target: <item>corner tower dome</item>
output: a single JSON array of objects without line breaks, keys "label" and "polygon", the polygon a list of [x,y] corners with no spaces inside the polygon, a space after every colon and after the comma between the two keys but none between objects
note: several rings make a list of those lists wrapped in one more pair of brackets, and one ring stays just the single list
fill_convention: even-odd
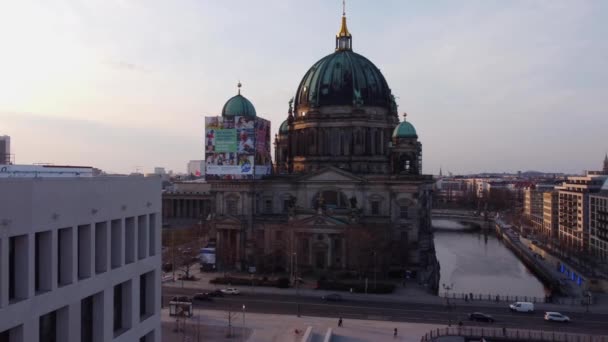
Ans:
[{"label": "corner tower dome", "polygon": [[242,84],[239,82],[237,86],[238,88],[238,94],[227,101],[223,107],[222,112],[222,117],[231,116],[235,116],[256,117],[256,112],[254,107],[252,103],[248,99],[241,95],[240,90]]},{"label": "corner tower dome", "polygon": [[404,113],[404,118],[402,122],[396,127],[395,128],[392,135],[392,138],[413,138],[417,139],[418,137],[415,128],[410,122],[406,121],[406,117],[407,115],[408,114]]},{"label": "corner tower dome", "polygon": [[317,61],[306,73],[299,85],[296,94],[295,101],[296,115],[306,108],[325,106],[374,106],[387,108],[390,112],[394,109],[391,92],[386,80],[378,68],[369,60],[363,56],[352,51],[352,36],[347,27],[345,14],[343,10],[341,26],[336,36],[336,45],[335,52]]}]

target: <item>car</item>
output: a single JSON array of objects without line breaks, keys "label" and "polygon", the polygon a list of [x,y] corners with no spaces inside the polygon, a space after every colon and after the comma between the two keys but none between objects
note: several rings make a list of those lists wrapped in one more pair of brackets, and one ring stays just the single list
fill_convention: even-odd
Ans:
[{"label": "car", "polygon": [[211,301],[213,300],[209,293],[196,293],[193,297],[194,300],[203,301]]},{"label": "car", "polygon": [[546,312],[544,316],[544,319],[547,321],[560,322],[564,322],[565,323],[570,322],[570,318],[558,312]]},{"label": "car", "polygon": [[516,302],[514,303],[509,305],[510,310],[514,312],[527,312],[529,313],[534,312],[534,304],[530,302]]},{"label": "car", "polygon": [[220,290],[223,294],[227,294],[236,295],[240,294],[240,291],[238,289],[234,288],[228,288]]},{"label": "car", "polygon": [[211,297],[224,297],[224,293],[220,290],[213,290],[215,291],[207,292],[206,294]]},{"label": "car", "polygon": [[342,296],[338,294],[332,293],[334,294],[330,294],[322,296],[322,299],[328,301],[333,301],[338,302],[343,300]]},{"label": "car", "polygon": [[470,314],[469,315],[469,320],[473,321],[486,322],[492,323],[496,321],[495,320],[492,316],[485,314],[481,312],[474,312]]}]

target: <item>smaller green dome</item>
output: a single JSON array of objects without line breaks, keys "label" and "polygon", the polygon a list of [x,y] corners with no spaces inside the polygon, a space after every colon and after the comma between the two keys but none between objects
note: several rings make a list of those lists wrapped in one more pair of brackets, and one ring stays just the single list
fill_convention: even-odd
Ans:
[{"label": "smaller green dome", "polygon": [[411,123],[407,121],[402,121],[394,130],[392,136],[394,138],[418,138],[416,131],[414,127]]},{"label": "smaller green dome", "polygon": [[222,110],[222,116],[237,116],[256,117],[256,112],[254,107],[252,103],[242,95],[238,94],[227,101]]},{"label": "smaller green dome", "polygon": [[286,119],[280,126],[279,130],[279,134],[287,134],[289,130],[288,122]]}]

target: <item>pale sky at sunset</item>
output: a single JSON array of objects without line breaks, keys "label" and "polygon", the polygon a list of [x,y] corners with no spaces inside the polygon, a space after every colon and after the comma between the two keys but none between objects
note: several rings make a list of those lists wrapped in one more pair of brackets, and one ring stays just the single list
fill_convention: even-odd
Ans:
[{"label": "pale sky at sunset", "polygon": [[[286,116],[289,101],[306,71],[315,61],[332,52],[341,14],[341,0],[216,0],[9,0],[0,2],[0,135],[11,135],[16,162],[89,165],[116,172],[132,172],[137,165],[148,173],[157,165],[183,173],[189,159],[203,159],[202,139],[205,115],[218,115],[227,99],[236,94],[236,82],[243,82],[243,95],[252,101],[259,115],[272,121],[273,136]],[[608,143],[608,1],[558,0],[480,1],[374,1],[352,0],[347,2],[348,27],[353,35],[353,50],[369,58],[381,69],[398,101],[400,113],[406,111],[423,144],[424,173],[437,173],[440,166],[455,173],[530,170],[573,172],[600,168]]]}]

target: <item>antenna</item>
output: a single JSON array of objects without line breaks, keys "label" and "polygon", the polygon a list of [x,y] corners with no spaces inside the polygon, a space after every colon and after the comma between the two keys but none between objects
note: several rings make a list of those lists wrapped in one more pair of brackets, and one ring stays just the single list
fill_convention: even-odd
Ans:
[{"label": "antenna", "polygon": [[345,0],[342,1],[343,7],[343,16],[345,16],[345,9],[346,5],[345,4]]}]

